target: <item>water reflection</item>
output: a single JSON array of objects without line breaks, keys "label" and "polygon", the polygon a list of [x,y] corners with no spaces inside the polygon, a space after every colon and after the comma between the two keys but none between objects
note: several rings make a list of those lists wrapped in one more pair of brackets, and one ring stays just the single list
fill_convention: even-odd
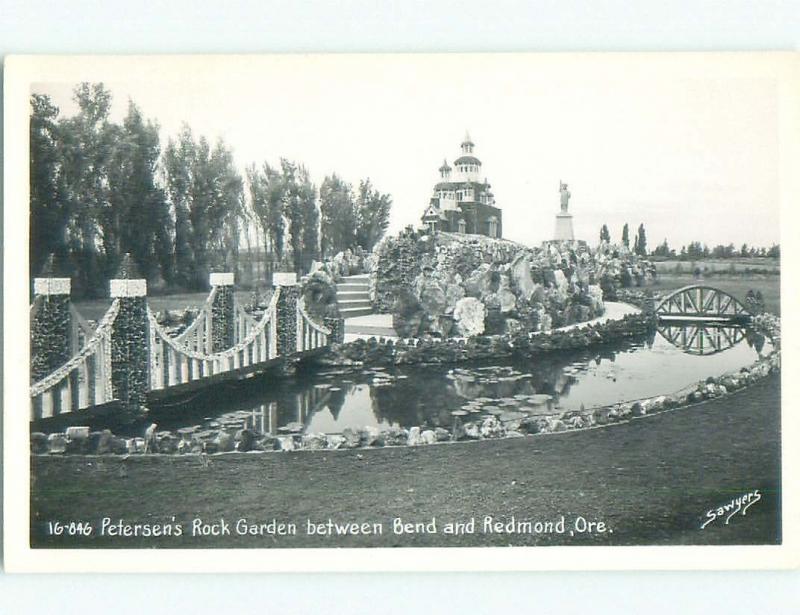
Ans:
[{"label": "water reflection", "polygon": [[673,392],[704,378],[738,370],[770,350],[768,339],[752,331],[733,327],[717,327],[693,324],[661,326],[656,334],[610,347],[566,353],[554,353],[525,360],[499,360],[492,363],[453,366],[416,366],[363,370],[333,369],[301,374],[291,381],[267,382],[253,397],[232,402],[226,399],[193,404],[191,411],[162,414],[154,408],[154,418],[165,428],[195,425],[233,429],[247,427],[259,433],[279,434],[288,432],[333,433],[370,426],[379,428],[420,426],[433,428],[450,425],[456,416],[468,417],[494,414],[505,420],[527,415],[545,415]]},{"label": "water reflection", "polygon": [[751,329],[738,326],[714,323],[689,322],[691,323],[660,323],[658,327],[658,333],[665,339],[686,353],[697,355],[710,355],[728,350],[740,343],[743,339],[760,354],[765,342],[765,337]]}]

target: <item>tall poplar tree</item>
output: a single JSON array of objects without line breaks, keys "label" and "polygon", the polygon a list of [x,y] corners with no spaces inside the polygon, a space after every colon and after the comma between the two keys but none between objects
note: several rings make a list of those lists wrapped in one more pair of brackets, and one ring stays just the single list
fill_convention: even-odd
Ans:
[{"label": "tall poplar tree", "polygon": [[327,257],[354,246],[356,241],[356,230],[355,207],[351,185],[347,183],[335,174],[325,177],[320,188],[321,243],[322,257]]}]

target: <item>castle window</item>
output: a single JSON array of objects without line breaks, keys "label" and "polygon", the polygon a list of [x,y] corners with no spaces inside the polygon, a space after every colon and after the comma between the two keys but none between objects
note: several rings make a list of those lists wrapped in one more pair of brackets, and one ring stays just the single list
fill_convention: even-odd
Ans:
[{"label": "castle window", "polygon": [[493,216],[488,219],[488,233],[489,237],[496,238],[497,236],[497,219]]}]

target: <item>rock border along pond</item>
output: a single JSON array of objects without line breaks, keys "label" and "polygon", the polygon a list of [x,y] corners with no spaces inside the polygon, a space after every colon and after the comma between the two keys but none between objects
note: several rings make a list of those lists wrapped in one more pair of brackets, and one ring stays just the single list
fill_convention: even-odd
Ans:
[{"label": "rock border along pond", "polygon": [[[224,428],[203,431],[196,428],[180,429],[176,432],[148,430],[145,438],[120,438],[108,430],[93,431],[87,426],[68,427],[66,432],[47,434],[35,432],[30,436],[31,455],[136,455],[146,453],[160,455],[191,454],[195,455],[310,450],[341,450],[368,447],[415,446],[551,434],[623,423],[635,418],[690,406],[740,390],[780,370],[780,318],[766,313],[753,317],[752,327],[772,340],[772,351],[749,366],[716,378],[711,377],[675,392],[593,408],[559,412],[549,415],[501,421],[496,415],[489,414],[473,421],[463,420],[466,412],[454,410],[455,421],[450,429],[393,428],[382,432],[372,426],[359,430],[348,429],[336,434],[303,434],[299,424],[281,436],[261,435],[247,429],[239,429],[232,433]],[[635,315],[593,326],[589,325],[568,331],[526,336],[534,345],[521,351],[533,353],[581,348],[639,334],[649,321],[649,315]],[[505,336],[483,336],[464,343],[436,342],[436,346],[453,347],[461,352],[466,360],[497,355],[498,351],[519,348],[520,338],[513,340]],[[364,342],[359,346],[377,349],[388,347],[388,342],[375,340],[375,345]],[[412,349],[424,349],[433,346],[423,340]],[[473,356],[467,356],[466,350],[472,347],[481,351]],[[384,354],[386,360],[397,355]]]}]

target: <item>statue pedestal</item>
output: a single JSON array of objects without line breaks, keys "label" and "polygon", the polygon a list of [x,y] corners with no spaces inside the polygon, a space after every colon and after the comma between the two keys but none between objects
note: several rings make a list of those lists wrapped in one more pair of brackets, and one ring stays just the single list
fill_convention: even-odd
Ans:
[{"label": "statue pedestal", "polygon": [[565,212],[556,214],[556,222],[554,239],[557,241],[574,241],[574,234],[572,220],[572,214]]}]

